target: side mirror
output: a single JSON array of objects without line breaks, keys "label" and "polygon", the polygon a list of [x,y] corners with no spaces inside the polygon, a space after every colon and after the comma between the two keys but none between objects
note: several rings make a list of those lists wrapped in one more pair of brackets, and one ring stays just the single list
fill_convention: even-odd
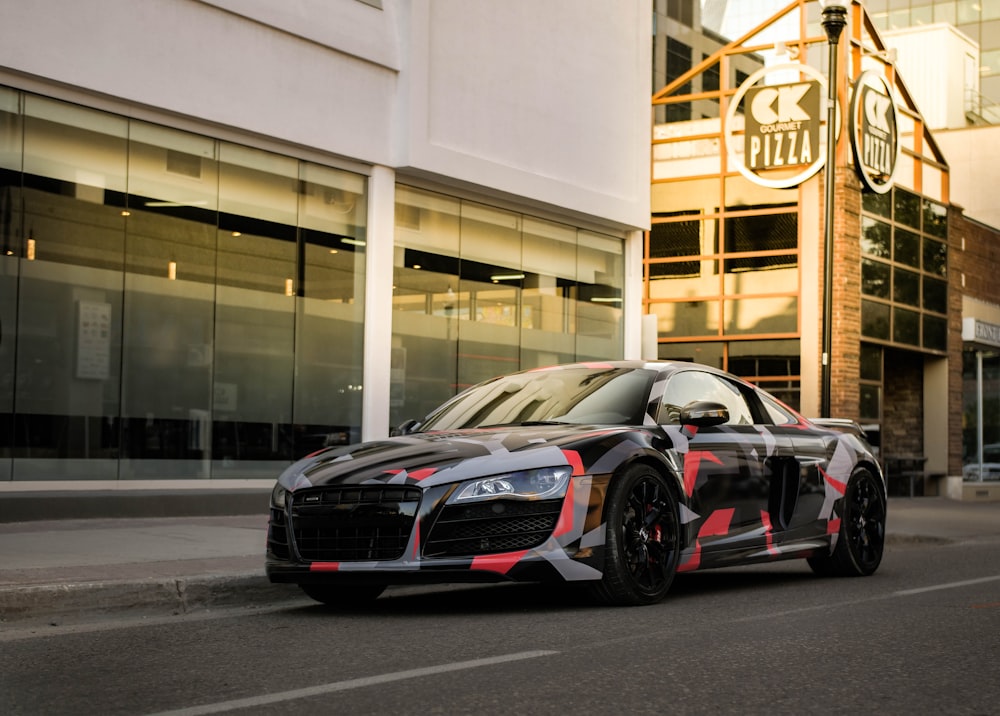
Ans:
[{"label": "side mirror", "polygon": [[391,431],[390,435],[393,436],[406,435],[415,432],[420,426],[420,421],[411,418],[405,421],[396,428]]},{"label": "side mirror", "polygon": [[691,425],[699,427],[708,427],[723,424],[729,421],[729,411],[723,404],[711,401],[692,401],[683,407],[680,414],[680,425]]}]

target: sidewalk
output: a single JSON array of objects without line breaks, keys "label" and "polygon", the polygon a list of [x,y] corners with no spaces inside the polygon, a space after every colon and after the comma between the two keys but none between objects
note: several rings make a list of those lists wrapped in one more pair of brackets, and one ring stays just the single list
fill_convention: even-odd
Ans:
[{"label": "sidewalk", "polygon": [[[303,598],[295,585],[269,584],[263,570],[267,514],[246,515],[42,521],[0,524],[0,627],[22,620],[41,619],[58,624],[64,619],[90,616],[106,612],[142,614],[179,614],[201,609],[262,605]],[[959,502],[937,497],[889,499],[888,546],[927,541],[959,541],[1000,536],[1000,503]]]}]

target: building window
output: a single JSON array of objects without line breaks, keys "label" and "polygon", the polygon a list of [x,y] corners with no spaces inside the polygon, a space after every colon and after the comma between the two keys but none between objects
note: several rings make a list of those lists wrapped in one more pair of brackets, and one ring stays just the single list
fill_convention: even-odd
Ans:
[{"label": "building window", "polygon": [[[720,81],[721,77],[720,72],[720,64],[716,62],[705,69],[702,75],[702,92],[718,92],[721,86]],[[711,101],[718,103],[720,98],[712,96]],[[710,55],[703,55],[703,60],[707,60]]]},{"label": "building window", "polygon": [[688,27],[693,27],[694,23],[694,6],[695,0],[667,0],[667,16],[672,19]]},{"label": "building window", "polygon": [[861,243],[862,257],[862,318],[862,336],[938,352],[947,351],[947,229],[947,210],[945,206],[896,186],[891,192],[884,194],[864,194]]},{"label": "building window", "polygon": [[[666,80],[668,85],[679,78],[692,68],[692,48],[668,36],[667,44]],[[691,120],[691,102],[677,102],[666,105],[666,118],[668,122]],[[691,85],[689,81],[676,90],[675,94],[683,95],[691,93]]]}]

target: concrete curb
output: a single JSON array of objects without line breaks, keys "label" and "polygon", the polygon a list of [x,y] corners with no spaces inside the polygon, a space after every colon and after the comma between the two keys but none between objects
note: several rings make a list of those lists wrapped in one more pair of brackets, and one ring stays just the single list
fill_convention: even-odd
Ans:
[{"label": "concrete curb", "polygon": [[[124,615],[143,613],[179,615],[212,608],[252,607],[269,605],[283,601],[302,600],[304,596],[297,586],[290,584],[271,584],[262,572],[150,578],[146,579],[89,581],[0,587],[0,623],[11,624],[28,620],[50,619],[55,620],[87,618],[112,612]],[[900,547],[947,544],[955,541],[947,538],[910,534],[889,534],[885,544]]]},{"label": "concrete curb", "polygon": [[124,581],[100,581],[0,587],[0,622],[7,623],[30,619],[95,615],[111,612],[120,613],[150,611],[184,614],[213,607],[258,606],[288,599],[302,599],[302,594],[295,585],[270,583],[263,574],[206,575]]}]

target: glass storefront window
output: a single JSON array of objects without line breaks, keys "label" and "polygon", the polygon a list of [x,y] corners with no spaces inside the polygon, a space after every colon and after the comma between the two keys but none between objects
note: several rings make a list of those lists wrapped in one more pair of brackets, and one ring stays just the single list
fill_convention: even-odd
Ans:
[{"label": "glass storefront window", "polygon": [[20,259],[16,323],[16,366],[12,479],[107,479],[116,477],[120,443],[118,417],[121,392],[122,316],[122,278],[126,222],[124,197],[127,169],[127,122],[123,119],[29,95],[24,98],[23,133],[23,252]]},{"label": "glass storefront window", "polygon": [[0,89],[0,194],[4,248],[0,262],[0,479],[99,479],[273,477],[282,466],[317,447],[359,437],[366,197],[366,179],[356,174],[39,97]]},{"label": "glass storefront window", "polygon": [[297,254],[295,224],[297,217],[296,186],[298,167],[294,160],[225,143],[220,146],[219,180],[218,277],[216,289],[215,348],[212,406],[213,476],[240,477],[273,474],[280,464],[307,450],[294,448],[292,429]]},{"label": "glass storefront window", "polygon": [[396,192],[396,218],[393,345],[390,422],[398,426],[404,419],[422,416],[464,387],[512,370],[579,360],[622,355],[621,305],[624,274],[622,240],[570,226],[401,185]]},{"label": "glass storefront window", "polygon": [[24,249],[22,222],[22,197],[21,176],[23,137],[19,93],[0,87],[0,218],[0,331],[0,481],[11,480],[14,433],[15,339],[15,328],[17,319],[19,266]]}]

